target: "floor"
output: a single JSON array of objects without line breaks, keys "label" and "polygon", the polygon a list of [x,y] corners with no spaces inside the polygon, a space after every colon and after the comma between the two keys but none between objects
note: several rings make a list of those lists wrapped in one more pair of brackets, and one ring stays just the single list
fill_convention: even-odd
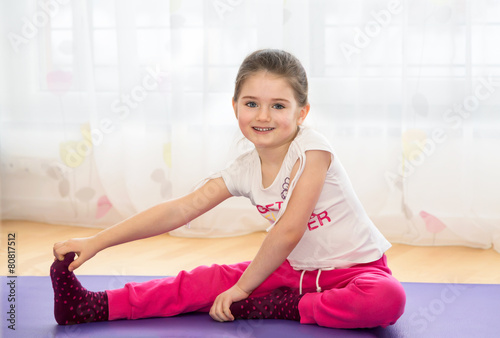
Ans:
[{"label": "floor", "polygon": [[[87,262],[74,273],[82,275],[139,275],[150,276],[173,275],[182,270],[189,270],[199,265],[222,264],[229,264],[253,259],[266,233],[260,232],[244,236],[218,239],[198,239],[173,237],[167,234],[106,249]],[[440,247],[419,247],[394,243],[387,253],[389,264],[396,278],[403,282],[458,283],[500,284],[500,254],[492,249],[487,250],[456,246]],[[15,232],[15,274],[19,276],[46,276],[53,260],[52,247],[54,243],[65,239],[91,236],[99,231],[98,229],[70,226],[56,225],[23,221],[1,221],[1,246],[0,275],[8,275],[7,238]]]}]

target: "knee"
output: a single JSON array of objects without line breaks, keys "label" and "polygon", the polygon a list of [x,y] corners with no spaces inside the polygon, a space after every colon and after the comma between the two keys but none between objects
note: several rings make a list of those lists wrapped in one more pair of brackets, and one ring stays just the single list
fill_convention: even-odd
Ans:
[{"label": "knee", "polygon": [[379,275],[374,278],[359,280],[355,282],[358,288],[362,289],[369,299],[369,303],[371,307],[369,311],[373,319],[373,326],[380,326],[385,327],[394,324],[401,316],[403,314],[406,302],[406,294],[400,282],[390,275]]}]

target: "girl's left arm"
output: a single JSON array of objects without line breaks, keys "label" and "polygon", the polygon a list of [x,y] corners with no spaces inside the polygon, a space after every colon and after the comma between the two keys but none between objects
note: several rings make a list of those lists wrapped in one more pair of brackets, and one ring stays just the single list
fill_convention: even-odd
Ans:
[{"label": "girl's left arm", "polygon": [[275,226],[270,230],[256,256],[235,285],[217,297],[210,311],[210,316],[217,321],[230,321],[235,320],[229,309],[231,303],[245,299],[270,275],[281,265],[296,246],[306,231],[308,222],[321,193],[329,166],[332,159],[330,152],[315,150],[305,152],[307,158],[303,173],[297,182],[285,212]]}]

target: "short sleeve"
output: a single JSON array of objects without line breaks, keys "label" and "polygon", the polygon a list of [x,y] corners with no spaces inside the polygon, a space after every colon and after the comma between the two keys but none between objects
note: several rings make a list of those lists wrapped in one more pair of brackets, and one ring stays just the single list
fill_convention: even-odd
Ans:
[{"label": "short sleeve", "polygon": [[304,128],[300,136],[300,140],[301,146],[304,151],[313,150],[321,150],[329,152],[333,154],[333,150],[329,142],[325,136],[310,128],[304,127]]},{"label": "short sleeve", "polygon": [[230,165],[220,172],[220,175],[223,179],[229,192],[234,196],[240,196],[249,197],[251,188],[251,184],[253,177],[253,170],[252,170],[255,166],[254,160],[255,156],[254,151],[252,151],[242,155],[232,162]]}]

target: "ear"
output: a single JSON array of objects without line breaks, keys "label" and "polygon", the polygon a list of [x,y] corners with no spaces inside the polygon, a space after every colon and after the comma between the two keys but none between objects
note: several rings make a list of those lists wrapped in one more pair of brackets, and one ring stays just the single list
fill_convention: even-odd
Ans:
[{"label": "ear", "polygon": [[232,104],[236,119],[238,119],[237,107],[237,103],[234,99],[233,97],[232,99]]},{"label": "ear", "polygon": [[302,107],[299,113],[299,115],[297,119],[297,125],[301,125],[304,121],[308,114],[310,109],[310,104],[308,103],[303,107]]}]

